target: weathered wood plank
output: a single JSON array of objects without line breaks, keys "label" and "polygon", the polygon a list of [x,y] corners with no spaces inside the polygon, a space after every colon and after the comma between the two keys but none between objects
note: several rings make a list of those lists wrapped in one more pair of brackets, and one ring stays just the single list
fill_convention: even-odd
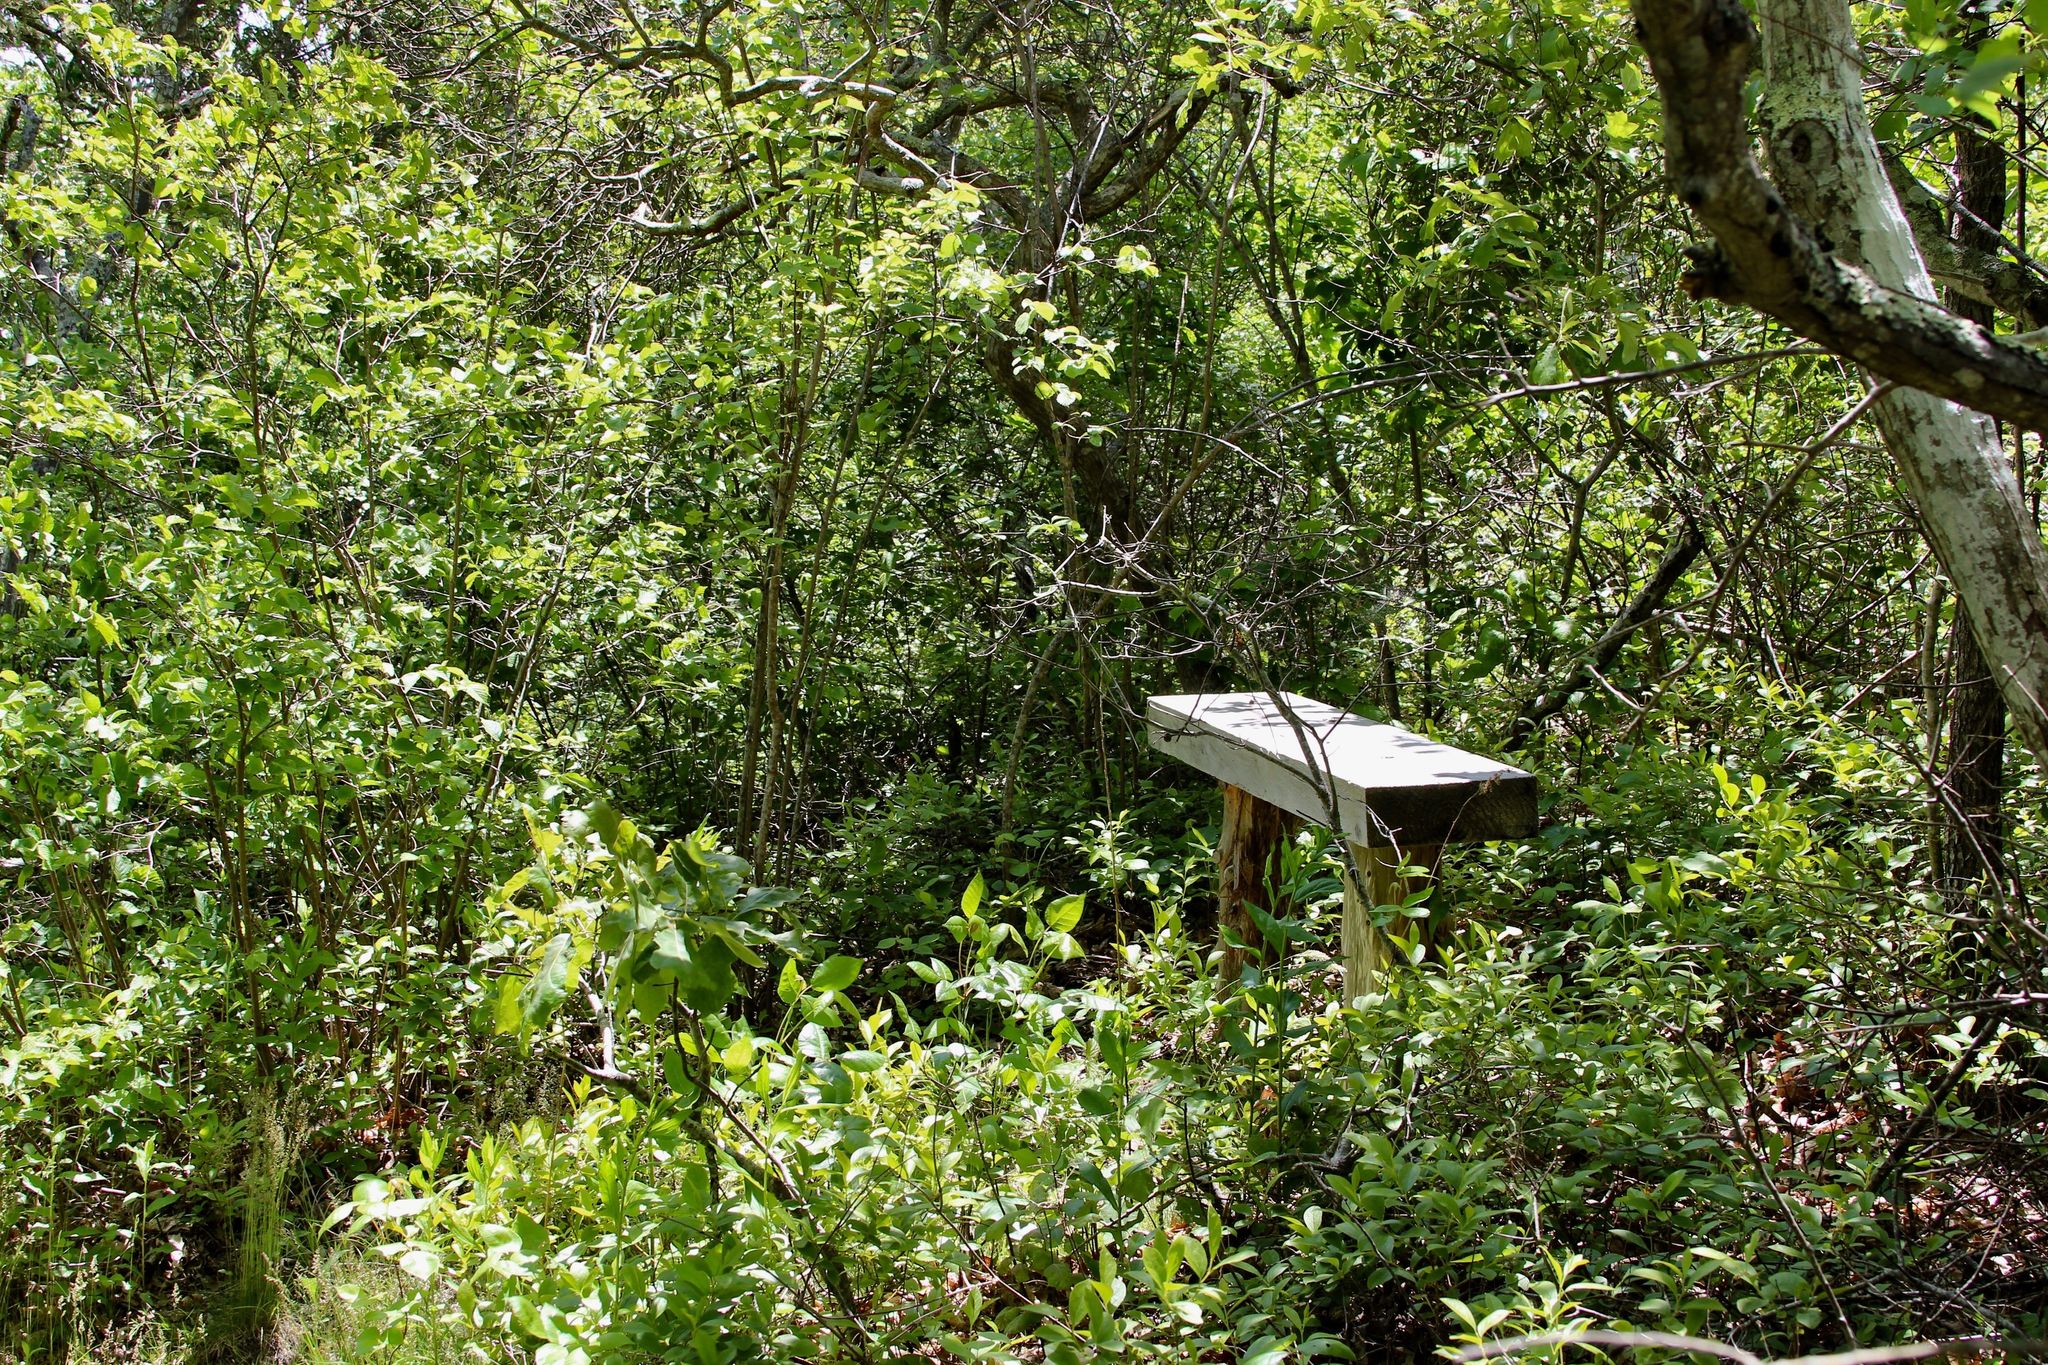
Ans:
[{"label": "weathered wood plank", "polygon": [[1523,837],[1536,829],[1537,778],[1524,770],[1293,694],[1244,693],[1153,696],[1147,706],[1151,746],[1296,816],[1330,827],[1333,795],[1338,830],[1353,843],[1370,850]]}]

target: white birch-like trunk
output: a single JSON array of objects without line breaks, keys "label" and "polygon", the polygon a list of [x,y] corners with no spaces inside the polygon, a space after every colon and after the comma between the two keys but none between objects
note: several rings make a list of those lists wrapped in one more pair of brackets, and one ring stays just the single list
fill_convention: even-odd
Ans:
[{"label": "white birch-like trunk", "polygon": [[[2023,741],[2039,761],[2048,762],[2048,555],[1990,418],[1918,390],[1899,388],[1879,400],[1877,421],[1938,559],[1955,588]],[[1858,47],[1847,0],[1759,0],[1765,80],[1759,104],[1774,179],[1792,211],[1885,287],[1934,302],[1935,289],[1883,164],[1865,110]]]}]

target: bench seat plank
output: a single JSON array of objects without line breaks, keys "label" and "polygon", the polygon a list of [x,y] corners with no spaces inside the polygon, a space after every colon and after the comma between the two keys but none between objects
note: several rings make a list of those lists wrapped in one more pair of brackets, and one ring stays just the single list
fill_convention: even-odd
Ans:
[{"label": "bench seat plank", "polygon": [[1303,819],[1328,827],[1331,811],[1312,775],[1321,772],[1333,780],[1342,834],[1360,847],[1378,849],[1527,837],[1536,829],[1537,778],[1525,771],[1295,694],[1282,693],[1244,692],[1156,696],[1148,699],[1148,733],[1152,747]]}]

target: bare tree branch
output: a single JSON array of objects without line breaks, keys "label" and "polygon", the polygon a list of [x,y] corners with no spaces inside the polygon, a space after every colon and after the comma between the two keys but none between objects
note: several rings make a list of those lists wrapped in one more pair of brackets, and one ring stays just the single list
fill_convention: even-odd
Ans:
[{"label": "bare tree branch", "polygon": [[1837,257],[1787,206],[1752,156],[1743,87],[1757,47],[1757,32],[1739,0],[1634,0],[1638,32],[1665,100],[1665,135],[1671,180],[1680,196],[1714,236],[1715,245],[1690,249],[1693,267],[1683,283],[1692,296],[1749,305],[1880,376],[2038,431],[2048,431],[2048,356],[1959,317],[1935,303],[1885,288],[1865,271]]},{"label": "bare tree branch", "polygon": [[[1901,387],[1879,411],[1901,483],[1962,603],[2022,740],[2037,756],[2048,757],[2048,549],[1983,413],[2032,429],[2048,429],[2048,356],[1941,308],[1880,159],[1865,111],[1857,37],[1846,0],[1779,0],[1774,7],[1766,115],[1773,128],[1772,156],[1798,211],[1763,174],[1751,152],[1744,84],[1760,40],[1741,0],[1632,0],[1639,34],[1664,98],[1668,171],[1679,194],[1715,236],[1716,246],[1695,249],[1691,293],[1749,304]],[[1803,212],[1840,240],[1824,243]]]}]

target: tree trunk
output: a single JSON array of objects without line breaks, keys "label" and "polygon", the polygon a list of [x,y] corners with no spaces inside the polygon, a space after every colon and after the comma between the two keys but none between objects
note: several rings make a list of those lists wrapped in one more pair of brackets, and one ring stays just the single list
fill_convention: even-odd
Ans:
[{"label": "tree trunk", "polygon": [[[1937,767],[1950,795],[1941,807],[1941,831],[1936,853],[1938,880],[1951,913],[1972,914],[1980,885],[2000,880],[2003,869],[2003,797],[2006,708],[1965,613],[1956,614],[1950,637],[1951,697],[1946,751]],[[1996,257],[2009,206],[2005,150],[1967,119],[1955,133],[1959,202],[1953,237],[1964,249]],[[1951,294],[1951,308],[1986,327],[1994,322],[1994,308],[1976,299]],[[1988,33],[1981,15],[1973,26],[1979,39]]]},{"label": "tree trunk", "polygon": [[[2034,753],[2048,758],[2048,552],[2020,496],[2017,481],[1990,418],[1917,389],[1897,388],[1877,403],[1877,421],[1938,558],[1954,584],[1998,686]],[[1765,76],[1759,107],[1775,179],[1787,205],[1847,263],[1860,268],[1879,286],[1930,303],[1935,292],[1878,151],[1864,108],[1858,44],[1845,0],[1761,0]]]},{"label": "tree trunk", "polygon": [[1936,870],[1945,901],[1952,912],[1975,914],[1984,881],[2001,881],[2004,869],[2003,797],[2006,708],[1979,649],[1967,618],[1958,614],[1951,630],[1949,666],[1951,673],[1947,742],[1939,772],[1949,798],[1942,803]]},{"label": "tree trunk", "polygon": [[1878,374],[1928,392],[1898,391],[1878,413],[1905,488],[1962,603],[2023,742],[2048,760],[2048,552],[1987,420],[1930,396],[1937,393],[2048,431],[2048,361],[2031,348],[1994,335],[1934,303],[1931,282],[1883,169],[1864,109],[1858,44],[1846,0],[1766,0],[1766,113],[1781,185],[1765,180],[1751,156],[1743,89],[1758,37],[1740,0],[1632,0],[1639,32],[1664,98],[1666,151],[1674,186],[1716,237],[1715,248],[1694,250],[1691,293],[1751,305]]}]

